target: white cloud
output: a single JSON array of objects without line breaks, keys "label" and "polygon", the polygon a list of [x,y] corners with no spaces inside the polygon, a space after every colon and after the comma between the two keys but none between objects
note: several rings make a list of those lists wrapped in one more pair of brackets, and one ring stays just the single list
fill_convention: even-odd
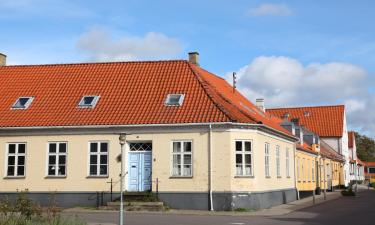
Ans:
[{"label": "white cloud", "polygon": [[92,60],[99,61],[139,60],[156,59],[165,59],[169,57],[173,57],[181,53],[183,48],[182,44],[178,39],[169,37],[162,33],[152,32],[147,33],[145,36],[141,37],[137,36],[125,35],[119,38],[116,38],[110,35],[110,32],[101,28],[94,28],[89,31],[81,35],[81,36],[77,44],[77,48],[86,52]]},{"label": "white cloud", "polygon": [[[265,98],[265,103],[267,108],[281,107],[339,104],[345,104],[348,117],[349,127],[363,132],[375,137],[375,107],[369,107],[375,104],[375,95],[367,91],[371,84],[371,76],[362,68],[352,64],[347,63],[335,62],[323,64],[313,63],[305,66],[297,60],[292,58],[280,56],[262,56],[256,58],[247,65],[239,69],[237,73],[237,88],[252,101],[260,97]],[[227,73],[227,79],[231,81],[231,75]]]},{"label": "white cloud", "polygon": [[286,5],[282,4],[275,4],[269,3],[265,3],[253,8],[252,7],[249,11],[249,15],[252,16],[289,16],[293,14],[292,10]]}]

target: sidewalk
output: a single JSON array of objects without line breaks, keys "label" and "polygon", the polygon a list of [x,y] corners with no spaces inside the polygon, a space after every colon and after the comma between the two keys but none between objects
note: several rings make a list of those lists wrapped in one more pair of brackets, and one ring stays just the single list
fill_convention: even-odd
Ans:
[{"label": "sidewalk", "polygon": [[[228,211],[213,211],[191,210],[176,210],[172,209],[167,211],[160,212],[138,211],[126,211],[127,214],[169,214],[192,215],[213,215],[217,216],[221,215],[230,216],[275,216],[284,215],[301,209],[306,208],[313,206],[313,197],[309,197],[299,200],[286,204],[279,205],[268,209],[264,209],[255,211],[244,212]],[[63,210],[63,213],[107,213],[112,213],[118,211],[110,210],[98,210],[94,209],[74,208]],[[316,196],[316,205],[339,198],[341,195],[340,191],[333,192],[327,192],[327,198],[325,201],[323,193]]]}]

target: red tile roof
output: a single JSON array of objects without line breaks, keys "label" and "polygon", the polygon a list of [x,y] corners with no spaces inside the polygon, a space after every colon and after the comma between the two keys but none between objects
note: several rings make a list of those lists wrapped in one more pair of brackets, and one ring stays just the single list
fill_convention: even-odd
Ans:
[{"label": "red tile roof", "polygon": [[348,146],[349,148],[353,148],[353,144],[354,142],[353,141],[355,138],[354,134],[355,135],[353,131],[349,131],[348,134]]},{"label": "red tile roof", "polygon": [[364,162],[365,166],[375,166],[375,162]]},{"label": "red tile roof", "polygon": [[305,126],[307,128],[322,137],[340,137],[343,135],[344,119],[344,112],[345,108],[344,105],[338,105],[334,106],[323,106],[307,107],[285,108],[267,109],[267,112],[275,116],[282,118],[288,113],[289,115],[288,119],[298,118],[301,125]]},{"label": "red tile roof", "polygon": [[296,148],[299,150],[309,153],[317,155],[318,153],[317,151],[313,150],[312,146],[311,146],[305,142],[304,142],[302,146],[300,143],[297,143]]},{"label": "red tile roof", "polygon": [[[290,133],[277,124],[280,120],[262,112],[237,91],[233,92],[232,88],[224,79],[206,71],[201,68],[183,60],[167,61],[123,62],[44,65],[18,66],[0,66],[0,127],[30,127],[73,126],[164,124],[231,122],[264,124],[290,136]],[[95,108],[91,109],[76,107],[83,95],[99,95],[100,98]],[[17,110],[11,109],[12,104],[21,96],[31,96],[35,99],[27,110]],[[178,93],[185,94],[183,105],[178,107],[164,105],[167,94]]]}]

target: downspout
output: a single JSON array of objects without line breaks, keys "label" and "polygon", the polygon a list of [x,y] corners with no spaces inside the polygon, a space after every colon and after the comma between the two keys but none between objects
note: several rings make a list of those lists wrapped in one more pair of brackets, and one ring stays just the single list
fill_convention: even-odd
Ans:
[{"label": "downspout", "polygon": [[296,147],[297,147],[295,143],[294,150],[294,180],[295,186],[297,193],[297,200],[301,199],[300,198],[299,191],[297,185],[297,177],[296,170],[296,166],[298,166],[296,162],[297,161],[296,158],[297,157],[296,152]]},{"label": "downspout", "polygon": [[214,211],[213,202],[212,184],[212,151],[212,126],[213,125],[209,124],[209,189],[210,207],[210,211]]}]

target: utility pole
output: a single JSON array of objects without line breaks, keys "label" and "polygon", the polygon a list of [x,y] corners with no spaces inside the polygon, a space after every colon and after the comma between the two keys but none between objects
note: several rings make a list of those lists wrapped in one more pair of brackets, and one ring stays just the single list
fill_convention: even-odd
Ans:
[{"label": "utility pole", "polygon": [[123,195],[123,188],[124,168],[125,158],[124,147],[126,143],[126,134],[121,133],[119,137],[119,142],[121,146],[121,165],[120,184],[120,213],[119,217],[120,223],[118,224],[123,225],[124,223],[124,211],[123,200],[124,202]]}]

